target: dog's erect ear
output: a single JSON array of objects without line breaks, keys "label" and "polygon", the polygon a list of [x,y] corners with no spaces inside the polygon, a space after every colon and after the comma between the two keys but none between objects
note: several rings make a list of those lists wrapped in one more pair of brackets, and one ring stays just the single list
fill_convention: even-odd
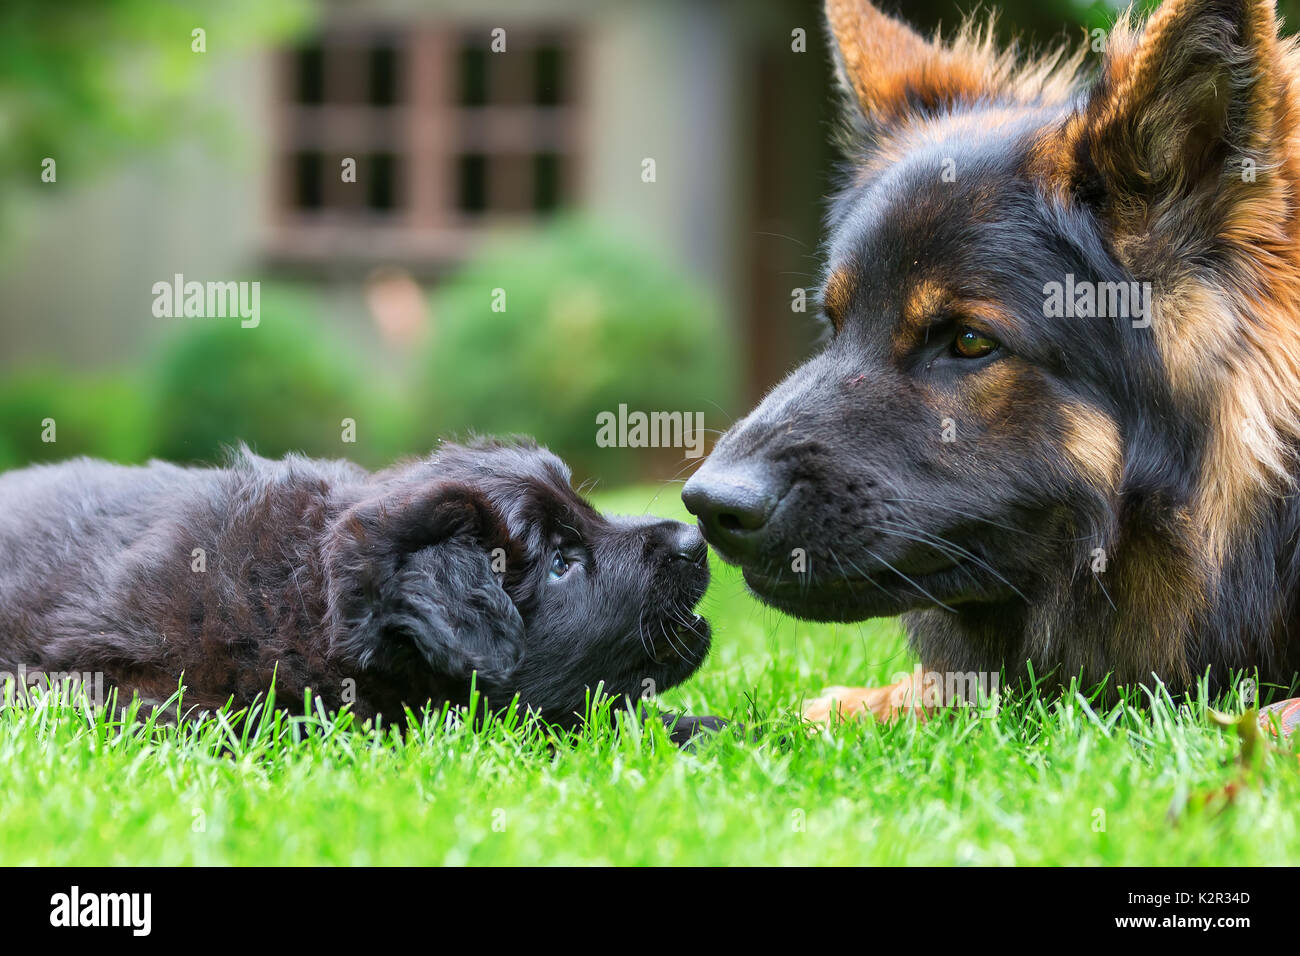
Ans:
[{"label": "dog's erect ear", "polygon": [[1157,275],[1163,266],[1203,262],[1225,243],[1287,242],[1282,219],[1290,215],[1296,170],[1285,165],[1286,144],[1298,117],[1292,116],[1283,49],[1279,42],[1272,0],[1166,0],[1139,34],[1122,22],[1109,38],[1101,75],[1086,108],[1066,125],[1065,159],[1074,169],[1071,186],[1080,198],[1100,209],[1121,240],[1117,245],[1128,266]]},{"label": "dog's erect ear", "polygon": [[500,518],[482,495],[465,486],[430,483],[413,488],[400,488],[354,505],[340,516],[326,534],[324,557],[328,579],[328,618],[333,649],[364,668],[396,665],[414,648],[437,674],[466,679],[476,671],[488,686],[506,678],[523,654],[524,627],[520,614],[502,586],[502,566],[519,567],[521,562]]},{"label": "dog's erect ear", "polygon": [[968,102],[991,96],[1005,84],[1009,62],[997,54],[987,36],[964,35],[952,45],[929,41],[910,27],[878,10],[866,0],[827,0],[825,7],[839,84],[853,99],[862,119],[872,126],[881,126],[908,116],[938,112],[959,102]]}]

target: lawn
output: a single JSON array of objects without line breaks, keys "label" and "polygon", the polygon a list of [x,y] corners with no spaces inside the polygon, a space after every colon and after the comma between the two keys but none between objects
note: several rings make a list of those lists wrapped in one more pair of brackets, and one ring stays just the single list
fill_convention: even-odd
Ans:
[{"label": "lawn", "polygon": [[[128,731],[65,709],[42,706],[0,714],[0,864],[1267,864],[1300,862],[1300,770],[1293,756],[1267,755],[1231,804],[1200,801],[1237,775],[1237,736],[1213,722],[1199,702],[1175,707],[1166,700],[1094,712],[1081,698],[1004,700],[996,714],[881,726],[864,721],[810,733],[793,722],[801,696],[830,683],[880,682],[913,666],[896,624],[815,626],[784,618],[751,600],[735,572],[719,566],[704,607],[715,628],[715,651],[696,679],[664,696],[668,708],[747,719],[753,737],[725,733],[685,753],[671,746],[657,727],[627,726],[557,741],[538,730],[494,724],[476,731],[430,717],[399,733],[370,733],[337,719],[306,725],[282,719],[235,732],[216,722],[179,730],[135,724]],[[595,496],[602,508],[681,515],[674,485],[659,495],[645,488]]]}]

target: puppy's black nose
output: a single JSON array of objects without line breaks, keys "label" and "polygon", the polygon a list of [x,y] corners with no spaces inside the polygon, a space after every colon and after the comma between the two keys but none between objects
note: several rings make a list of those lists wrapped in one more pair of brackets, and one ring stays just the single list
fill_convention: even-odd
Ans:
[{"label": "puppy's black nose", "polygon": [[768,484],[748,474],[727,472],[715,476],[702,468],[684,486],[682,498],[688,510],[698,518],[700,527],[708,541],[727,555],[741,559],[751,556],[759,544],[760,534],[778,503],[778,497]]},{"label": "puppy's black nose", "polygon": [[708,553],[708,544],[697,528],[685,524],[674,543],[673,558],[688,561],[694,564],[702,564],[706,561]]}]

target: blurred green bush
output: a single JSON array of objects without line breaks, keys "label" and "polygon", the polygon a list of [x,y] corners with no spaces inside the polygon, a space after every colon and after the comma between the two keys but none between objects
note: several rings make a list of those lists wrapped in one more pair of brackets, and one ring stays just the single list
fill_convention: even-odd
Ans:
[{"label": "blurred green bush", "polygon": [[362,372],[316,316],[313,299],[303,291],[262,283],[259,326],[245,330],[237,320],[198,320],[184,327],[164,347],[152,367],[151,397],[153,425],[150,447],[152,455],[174,461],[220,462],[224,449],[242,441],[263,456],[278,458],[291,451],[312,456],[362,458],[372,465],[381,463],[372,442],[353,444],[343,442],[343,419],[354,419],[360,430],[369,428],[380,400],[364,386]]},{"label": "blurred green bush", "polygon": [[[433,323],[427,346],[413,350],[405,369],[382,379],[347,350],[336,329],[322,320],[319,290],[262,282],[259,325],[251,330],[230,319],[185,319],[142,366],[107,377],[88,378],[75,370],[49,369],[0,380],[0,468],[85,454],[129,463],[155,457],[181,462],[218,462],[227,447],[242,441],[268,458],[294,451],[318,457],[345,457],[374,468],[403,455],[427,453],[441,436],[531,434],[573,465],[575,474],[615,482],[678,470],[684,450],[598,448],[596,415],[626,405],[633,411],[704,412],[706,424],[719,428],[734,405],[736,352],[723,322],[703,292],[637,246],[575,221],[561,221],[546,230],[491,247],[440,286],[431,296]],[[356,420],[357,443],[343,441],[343,419]],[[42,442],[42,422],[53,418],[57,442]],[[505,290],[505,311],[492,309],[497,289]]]},{"label": "blurred green bush", "polygon": [[[76,377],[59,370],[29,371],[0,382],[0,468],[86,455],[122,462],[135,462],[147,455],[150,429],[147,404],[137,387],[121,376],[87,378]],[[46,429],[47,420],[53,420],[53,431]]]},{"label": "blurred green bush", "polygon": [[487,248],[432,296],[433,334],[422,370],[419,404],[439,429],[494,434],[523,433],[535,436],[572,465],[576,473],[618,482],[634,476],[653,457],[668,469],[684,457],[681,448],[664,452],[597,448],[597,414],[626,404],[629,410],[699,412],[716,428],[735,402],[736,350],[716,309],[702,292],[634,242],[615,237],[579,220],[561,220],[545,230]]}]

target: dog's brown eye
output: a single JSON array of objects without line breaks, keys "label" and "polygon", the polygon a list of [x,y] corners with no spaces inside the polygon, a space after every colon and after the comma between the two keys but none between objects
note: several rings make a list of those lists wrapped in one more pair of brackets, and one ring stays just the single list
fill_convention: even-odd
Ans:
[{"label": "dog's brown eye", "polygon": [[560,578],[568,571],[570,564],[564,556],[562,552],[557,551],[553,556],[549,571],[551,577]]},{"label": "dog's brown eye", "polygon": [[961,328],[958,333],[953,344],[954,354],[964,358],[978,358],[988,355],[998,347],[998,343],[993,339],[981,333],[969,328]]}]

